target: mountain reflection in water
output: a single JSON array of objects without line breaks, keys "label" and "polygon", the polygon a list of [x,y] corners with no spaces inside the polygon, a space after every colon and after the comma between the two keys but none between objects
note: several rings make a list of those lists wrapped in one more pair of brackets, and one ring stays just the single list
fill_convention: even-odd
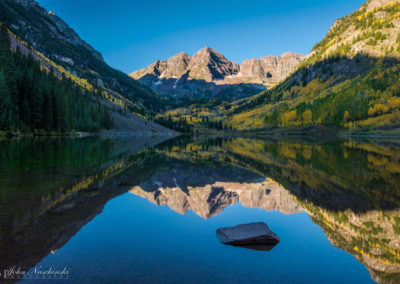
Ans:
[{"label": "mountain reflection in water", "polygon": [[302,212],[303,210],[293,198],[287,190],[277,183],[270,179],[258,175],[240,168],[226,166],[217,168],[202,168],[194,167],[190,168],[181,166],[172,170],[165,170],[161,171],[149,179],[132,188],[130,192],[136,195],[146,198],[151,202],[158,205],[167,205],[172,209],[180,214],[184,214],[191,209],[200,217],[207,219],[218,214],[225,208],[239,202],[246,207],[264,209],[268,211],[276,210],[288,214]]},{"label": "mountain reflection in water", "polygon": [[400,283],[400,145],[395,141],[336,141],[328,143],[237,138],[194,141],[186,138],[168,141],[150,148],[150,141],[135,141],[120,139],[88,139],[10,140],[1,141],[0,158],[2,162],[0,177],[0,269],[16,264],[26,270],[34,266],[50,253],[62,247],[86,224],[102,211],[106,203],[113,198],[126,192],[145,198],[157,205],[165,205],[182,215],[190,210],[206,220],[218,215],[226,208],[238,203],[245,207],[279,211],[285,214],[305,212],[310,216],[313,222],[322,228],[326,236],[333,245],[350,253],[367,268],[374,280],[380,283]]}]

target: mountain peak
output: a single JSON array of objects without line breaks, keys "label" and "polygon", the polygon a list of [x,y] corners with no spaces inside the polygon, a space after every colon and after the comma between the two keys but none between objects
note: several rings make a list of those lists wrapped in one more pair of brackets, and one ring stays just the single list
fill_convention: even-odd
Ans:
[{"label": "mountain peak", "polygon": [[215,50],[208,46],[205,46],[205,47],[200,50],[200,51],[204,51],[211,52],[215,51]]},{"label": "mountain peak", "polygon": [[162,78],[179,78],[184,75],[189,64],[191,60],[191,58],[188,54],[184,52],[181,52],[173,56],[168,59],[166,68],[162,74],[161,75]]},{"label": "mountain peak", "polygon": [[214,80],[222,80],[227,76],[236,75],[239,71],[239,65],[234,62],[230,61],[217,51],[207,46],[194,54],[188,67],[190,71],[189,76],[194,79],[203,80],[207,82],[210,82]]},{"label": "mountain peak", "polygon": [[178,56],[183,57],[190,57],[186,52],[182,51],[180,52],[174,56],[172,57],[180,57]]},{"label": "mountain peak", "polygon": [[205,47],[199,50],[196,54],[203,55],[203,56],[206,55],[206,56],[214,54],[215,55],[219,57],[223,57],[225,58],[220,52],[208,46],[205,46]]}]

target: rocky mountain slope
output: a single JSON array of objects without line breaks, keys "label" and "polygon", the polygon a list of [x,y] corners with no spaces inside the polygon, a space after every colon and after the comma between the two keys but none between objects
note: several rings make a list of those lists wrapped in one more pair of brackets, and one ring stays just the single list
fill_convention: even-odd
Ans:
[{"label": "rocky mountain slope", "polygon": [[277,83],[285,79],[294,71],[298,64],[304,60],[306,56],[296,53],[289,52],[277,57],[271,55],[257,59],[253,58],[252,59],[244,60],[240,67],[240,76],[248,79],[246,80],[260,81],[264,83]]},{"label": "rocky mountain slope", "polygon": [[236,75],[239,71],[239,67],[236,63],[232,62],[227,59],[221,54],[215,50],[208,47],[205,47],[193,55],[192,59],[191,59],[187,69],[189,72],[188,77],[192,79],[203,80],[209,82],[216,80],[222,80],[226,77]]},{"label": "rocky mountain slope", "polygon": [[286,78],[304,58],[304,56],[296,53],[287,53],[279,57],[270,56],[258,59],[245,60],[240,67],[237,63],[230,61],[217,51],[209,47],[205,47],[196,53],[191,57],[187,54],[182,52],[172,57],[168,60],[158,60],[146,68],[134,72],[130,74],[131,77],[148,86],[161,95],[169,97],[216,98],[231,100],[252,95]]},{"label": "rocky mountain slope", "polygon": [[142,86],[121,72],[112,68],[106,64],[99,52],[79,37],[79,35],[72,29],[60,18],[52,12],[48,12],[43,8],[34,0],[5,0],[0,3],[1,12],[0,21],[3,22],[18,39],[26,43],[36,51],[41,54],[53,63],[62,67],[62,71],[78,78],[91,88],[96,87],[101,88],[104,92],[106,98],[110,101],[134,112],[144,114],[153,112],[157,112],[165,107],[166,102],[150,90]]},{"label": "rocky mountain slope", "polygon": [[350,130],[364,128],[394,128],[400,126],[400,95],[399,91],[400,81],[399,71],[400,51],[400,1],[378,0],[369,0],[353,13],[336,21],[322,41],[316,44],[309,56],[299,66],[296,72],[280,84],[267,91],[238,104],[232,105],[227,113],[229,117],[227,123],[238,128],[255,128],[288,127],[321,124],[342,127]]},{"label": "rocky mountain slope", "polygon": [[341,18],[336,21],[328,32],[325,38],[314,47],[309,57],[308,64],[318,60],[329,58],[333,54],[351,57],[361,54],[366,56],[375,57],[389,56],[398,57],[400,44],[398,37],[400,19],[398,13],[400,1],[386,0],[369,0],[356,11],[347,17]]},{"label": "rocky mountain slope", "polygon": [[[166,107],[166,101],[148,89],[121,72],[111,68],[104,61],[101,54],[77,35],[64,21],[52,12],[48,12],[33,0],[5,0],[0,3],[1,14],[0,20],[10,31],[10,47],[14,50],[18,49],[22,55],[31,56],[41,65],[44,70],[53,72],[56,76],[66,78],[87,93],[98,93],[97,103],[109,110],[113,123],[112,133],[116,131],[139,135],[150,135],[159,134],[171,136],[175,133],[161,126],[146,120],[137,114],[144,116],[156,114]],[[19,131],[20,127],[14,123],[13,128]]]}]

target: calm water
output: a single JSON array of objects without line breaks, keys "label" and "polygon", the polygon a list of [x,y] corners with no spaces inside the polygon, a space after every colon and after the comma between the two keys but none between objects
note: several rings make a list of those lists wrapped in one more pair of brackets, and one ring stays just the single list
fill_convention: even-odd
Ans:
[{"label": "calm water", "polygon": [[[14,270],[13,277],[20,275],[16,270],[27,271],[22,282],[31,283],[49,282],[42,273],[49,271],[62,271],[67,283],[253,283],[400,283],[400,144],[395,141],[337,141],[327,143],[236,138],[232,139],[197,140],[182,138],[152,146],[156,141],[98,138],[62,138],[37,140],[0,140],[0,278]],[[216,237],[215,230],[222,227],[263,220],[279,236],[281,242],[268,252],[221,245]]]}]

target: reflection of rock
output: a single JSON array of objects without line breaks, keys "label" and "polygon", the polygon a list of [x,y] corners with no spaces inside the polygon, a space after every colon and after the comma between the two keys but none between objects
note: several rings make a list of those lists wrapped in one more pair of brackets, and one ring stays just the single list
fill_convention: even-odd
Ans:
[{"label": "reflection of rock", "polygon": [[[388,283],[400,283],[400,265],[392,264],[391,263],[379,260],[365,254],[361,258],[357,257],[360,262],[365,265],[372,277],[375,281],[381,284]],[[394,279],[394,281],[391,281],[390,278]]]},{"label": "reflection of rock", "polygon": [[247,207],[264,209],[268,211],[275,210],[288,214],[301,212],[302,208],[298,205],[287,191],[279,184],[269,179],[266,179],[253,173],[241,169],[230,167],[214,169],[196,169],[198,168],[168,170],[160,172],[155,175],[150,179],[132,188],[130,192],[136,195],[146,198],[151,202],[158,205],[167,205],[173,210],[181,214],[184,214],[191,209],[198,215],[206,219],[214,216],[218,214],[225,208],[239,201],[243,206]]},{"label": "reflection of rock", "polygon": [[221,228],[216,231],[217,237],[221,243],[228,245],[239,246],[243,246],[247,248],[263,248],[264,251],[266,247],[269,250],[273,248],[280,240],[276,234],[270,230],[266,224],[262,222],[257,222],[259,223],[254,223],[238,225],[233,227]]}]

